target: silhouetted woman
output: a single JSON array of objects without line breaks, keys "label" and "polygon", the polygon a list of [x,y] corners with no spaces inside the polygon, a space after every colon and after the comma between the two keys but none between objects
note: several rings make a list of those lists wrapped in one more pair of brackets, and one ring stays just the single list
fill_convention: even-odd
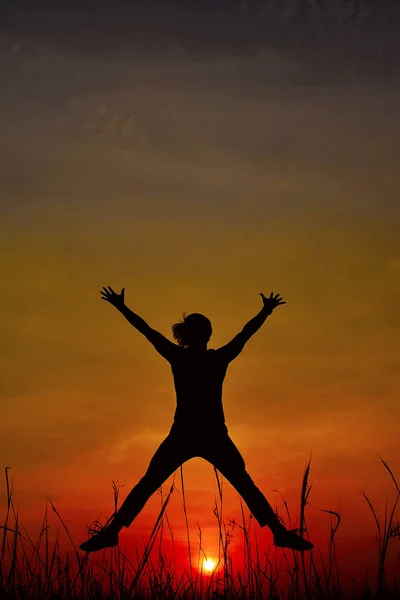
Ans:
[{"label": "silhouetted woman", "polygon": [[251,512],[262,527],[267,525],[272,531],[275,545],[296,550],[309,550],[314,546],[291,530],[286,529],[262,493],[253,482],[245,467],[245,463],[239,451],[230,438],[225,423],[222,401],[222,387],[227,368],[230,362],[237,357],[250,337],[258,330],[276,307],[285,303],[279,296],[272,293],[267,299],[262,293],[263,307],[230,342],[218,349],[206,349],[213,330],[210,320],[202,314],[194,313],[185,316],[183,321],[172,326],[173,336],[179,344],[174,344],[129,309],[124,303],[124,288],[119,295],[110,287],[101,290],[102,298],[117,308],[134,327],[146,337],[155,348],[171,365],[177,397],[177,405],[171,430],[154,455],[144,476],[131,491],[109,524],[79,547],[88,552],[118,545],[118,532],[124,527],[128,527],[154,492],[165,482],[168,477],[186,461],[194,457],[202,457],[208,461],[235,487],[246,503]]}]

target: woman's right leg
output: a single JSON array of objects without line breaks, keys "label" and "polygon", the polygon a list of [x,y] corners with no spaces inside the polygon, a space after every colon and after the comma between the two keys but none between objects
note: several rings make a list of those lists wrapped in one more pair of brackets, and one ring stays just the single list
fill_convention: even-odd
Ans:
[{"label": "woman's right leg", "polygon": [[170,433],[167,437],[161,444],[150,461],[149,466],[145,474],[131,491],[126,498],[114,517],[112,524],[120,530],[123,526],[128,527],[139,513],[153,493],[159,488],[178,467],[193,456],[193,455],[185,440],[175,433]]},{"label": "woman's right leg", "polygon": [[93,552],[108,547],[115,547],[118,543],[118,535],[123,526],[128,527],[141,510],[150,497],[181,464],[193,456],[190,444],[175,433],[170,433],[162,443],[154,455],[144,476],[131,491],[108,525],[88,540],[80,545],[80,549],[86,552]]}]

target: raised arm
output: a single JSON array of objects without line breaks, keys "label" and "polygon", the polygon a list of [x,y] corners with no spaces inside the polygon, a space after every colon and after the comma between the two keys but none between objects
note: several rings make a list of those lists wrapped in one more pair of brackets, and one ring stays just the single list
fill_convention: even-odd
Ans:
[{"label": "raised arm", "polygon": [[241,332],[240,332],[228,343],[217,350],[217,352],[223,356],[229,362],[236,358],[242,350],[244,346],[251,336],[258,331],[268,317],[277,306],[284,304],[286,304],[278,294],[274,296],[272,292],[268,298],[261,293],[261,295],[263,302],[263,306],[258,314],[246,323]]},{"label": "raised arm", "polygon": [[147,338],[157,351],[160,354],[170,362],[175,354],[179,346],[169,340],[159,332],[153,329],[138,315],[129,309],[125,304],[124,294],[125,288],[122,289],[120,294],[117,294],[109,285],[108,288],[103,287],[103,291],[100,292],[103,300],[105,300],[117,308],[120,313],[126,318],[128,322]]}]

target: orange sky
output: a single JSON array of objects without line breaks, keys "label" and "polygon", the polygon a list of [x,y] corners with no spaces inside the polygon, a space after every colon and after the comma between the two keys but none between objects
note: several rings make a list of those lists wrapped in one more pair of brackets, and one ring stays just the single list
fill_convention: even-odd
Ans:
[{"label": "orange sky", "polygon": [[[368,84],[300,85],[304,72],[294,59],[271,56],[193,62],[181,54],[171,57],[125,57],[119,62],[94,54],[83,55],[26,42],[6,55],[6,91],[0,100],[1,127],[7,141],[1,148],[1,331],[0,450],[1,466],[11,466],[21,518],[34,526],[42,515],[49,495],[79,539],[85,536],[85,524],[112,509],[111,480],[120,479],[122,498],[144,472],[154,451],[169,431],[175,406],[172,379],[167,362],[98,294],[103,285],[126,289],[126,304],[167,336],[184,311],[206,313],[214,327],[210,348],[226,343],[261,307],[259,292],[281,294],[288,304],[276,310],[228,370],[223,396],[229,433],[242,452],[251,476],[282,513],[284,506],[274,488],[286,497],[297,519],[301,478],[310,453],[313,488],[308,509],[310,536],[323,541],[328,538],[329,520],[319,508],[339,510],[343,518],[340,536],[343,552],[357,544],[373,544],[375,530],[362,490],[383,510],[385,498],[394,498],[393,486],[376,453],[380,453],[400,479],[399,423],[399,330],[400,266],[398,176],[394,158],[399,142],[398,90]],[[184,466],[189,517],[194,538],[198,521],[213,546],[215,482],[211,466],[197,459]],[[123,539],[150,530],[160,503],[155,495]],[[179,492],[171,500],[170,512],[180,540],[186,539]],[[240,518],[239,497],[226,485],[225,516]],[[269,544],[271,534],[260,532]]]}]

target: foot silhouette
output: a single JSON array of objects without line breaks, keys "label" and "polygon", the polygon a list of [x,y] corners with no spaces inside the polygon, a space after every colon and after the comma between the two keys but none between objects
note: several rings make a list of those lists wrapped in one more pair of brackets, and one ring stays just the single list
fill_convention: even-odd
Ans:
[{"label": "foot silhouette", "polygon": [[274,545],[278,547],[286,548],[298,551],[304,551],[311,550],[314,546],[313,544],[296,533],[296,530],[281,530],[281,531],[274,533],[273,539],[274,541]]},{"label": "foot silhouette", "polygon": [[109,527],[105,527],[105,528],[101,530],[79,546],[80,549],[86,552],[92,552],[100,550],[106,548],[110,547],[114,547],[118,545],[118,532],[114,530]]}]

